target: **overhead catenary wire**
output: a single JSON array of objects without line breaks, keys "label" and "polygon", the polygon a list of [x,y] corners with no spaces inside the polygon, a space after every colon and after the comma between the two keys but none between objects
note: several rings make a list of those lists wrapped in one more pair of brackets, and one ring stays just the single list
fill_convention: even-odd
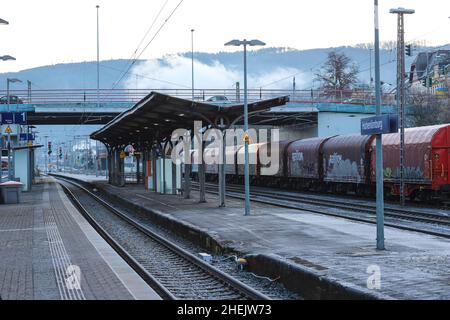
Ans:
[{"label": "overhead catenary wire", "polygon": [[135,56],[133,60],[126,70],[119,79],[119,80],[115,82],[112,88],[113,89],[121,82],[128,72],[142,55],[158,35],[180,6],[184,1],[185,0],[180,0],[176,7],[173,9],[169,15],[158,29],[150,40],[137,56]]}]

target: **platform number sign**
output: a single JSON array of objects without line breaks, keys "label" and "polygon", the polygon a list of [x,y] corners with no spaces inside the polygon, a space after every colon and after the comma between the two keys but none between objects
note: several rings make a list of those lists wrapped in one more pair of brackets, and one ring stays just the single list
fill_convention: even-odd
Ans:
[{"label": "platform number sign", "polygon": [[8,125],[15,124],[22,125],[26,125],[27,123],[27,113],[25,112],[5,112],[0,114],[1,120],[1,124]]}]

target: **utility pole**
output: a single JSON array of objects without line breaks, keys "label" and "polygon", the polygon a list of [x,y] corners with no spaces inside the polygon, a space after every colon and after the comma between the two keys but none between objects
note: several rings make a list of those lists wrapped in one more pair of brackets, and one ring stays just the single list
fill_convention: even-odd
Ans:
[{"label": "utility pole", "polygon": [[27,91],[28,99],[28,103],[31,103],[32,101],[32,85],[31,81],[27,80]]},{"label": "utility pole", "polygon": [[[384,235],[384,186],[383,163],[382,134],[378,134],[376,137],[376,206],[377,228],[377,250],[385,250]],[[376,114],[379,117],[381,114],[381,88],[380,65],[379,21],[378,6],[378,0],[374,0],[375,16],[375,83]],[[371,76],[371,83],[372,81],[372,74]]]},{"label": "utility pole", "polygon": [[99,5],[96,5],[97,13],[97,108],[101,107],[100,106],[100,65],[99,58],[100,60],[99,47]]},{"label": "utility pole", "polygon": [[[49,156],[48,151],[50,150],[47,150],[45,153],[45,173],[48,173],[48,160]],[[48,148],[48,139],[49,135],[48,137],[47,135],[43,137],[45,137],[45,144],[47,147]]]},{"label": "utility pole", "polygon": [[405,104],[406,100],[405,93],[405,47],[404,34],[405,30],[404,25],[404,14],[415,14],[414,10],[402,8],[398,8],[396,9],[391,9],[389,13],[396,14],[398,18],[397,51],[397,105],[400,122],[400,200],[401,206],[405,206],[405,183],[404,170],[405,148]]},{"label": "utility pole", "polygon": [[192,85],[192,101],[194,101],[194,31],[196,30],[192,29],[191,30],[191,51],[192,73],[192,81],[191,79]]},{"label": "utility pole", "polygon": [[372,90],[373,86],[373,81],[374,81],[372,73],[372,53],[373,49],[371,48],[369,49],[370,57],[370,90]]},{"label": "utility pole", "polygon": [[293,88],[292,97],[292,101],[296,100],[295,99],[296,85],[296,79],[297,78],[293,77]]},{"label": "utility pole", "polygon": [[[99,172],[98,174],[99,164],[99,155],[98,142],[96,139],[95,144],[95,164],[94,162],[95,168],[95,174],[97,178],[99,174]],[[139,166],[139,161],[138,164]]]}]

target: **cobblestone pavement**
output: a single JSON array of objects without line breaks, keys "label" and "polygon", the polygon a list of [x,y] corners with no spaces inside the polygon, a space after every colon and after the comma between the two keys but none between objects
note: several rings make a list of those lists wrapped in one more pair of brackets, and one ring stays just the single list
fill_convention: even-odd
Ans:
[{"label": "cobblestone pavement", "polygon": [[[110,266],[111,261],[117,264],[117,257],[110,247],[106,248],[99,235],[94,235],[89,238],[85,235],[86,225],[81,229],[80,222],[87,224],[65,196],[59,186],[50,178],[33,186],[33,192],[23,193],[20,205],[0,205],[0,295],[3,300],[47,300],[118,299],[151,298],[153,291],[145,292],[146,284],[138,283],[137,297],[127,285],[127,281],[135,283],[141,279],[133,278],[133,274],[125,273],[125,277],[120,277]],[[123,265],[119,264],[119,268],[126,269],[127,265],[122,261]],[[103,255],[107,255],[111,258],[108,263]],[[99,245],[103,251],[98,251]]]},{"label": "cobblestone pavement", "polygon": [[[369,287],[385,295],[401,299],[450,299],[450,240],[419,233],[405,231],[387,227],[385,233],[387,251],[375,251],[376,225],[362,223],[295,210],[286,209],[263,204],[252,203],[252,216],[243,217],[243,201],[235,199],[227,199],[227,208],[218,208],[216,196],[207,194],[207,203],[198,204],[198,192],[192,192],[192,199],[186,200],[179,196],[163,195],[145,191],[143,186],[128,185],[124,188],[109,185],[104,182],[96,182],[101,188],[134,203],[187,223],[206,232],[225,246],[245,254],[254,253],[274,254],[287,261],[309,268],[320,275],[362,288]],[[372,282],[377,278],[381,282]]]}]

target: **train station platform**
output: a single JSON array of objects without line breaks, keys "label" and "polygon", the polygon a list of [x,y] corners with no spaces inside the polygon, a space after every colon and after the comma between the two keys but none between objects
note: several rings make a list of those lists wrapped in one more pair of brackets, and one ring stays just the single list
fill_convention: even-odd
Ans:
[{"label": "train station platform", "polygon": [[[335,283],[375,298],[396,299],[450,299],[450,240],[429,235],[386,227],[385,232],[387,251],[379,251],[375,250],[376,225],[351,221],[344,219],[257,203],[252,203],[252,216],[243,216],[243,200],[228,198],[226,208],[217,208],[218,199],[215,195],[207,194],[207,203],[199,203],[198,192],[193,190],[191,199],[184,199],[180,196],[158,194],[144,190],[142,185],[113,186],[98,180],[95,185],[106,193],[159,216],[158,221],[168,220],[167,226],[179,231],[188,228],[206,236],[223,248],[227,252],[264,257],[250,260],[252,271],[259,268],[253,264],[261,264],[260,269],[285,282],[295,282],[288,274],[298,269],[316,277],[320,283],[328,282]],[[277,260],[280,264],[288,267],[271,270],[267,263],[268,259]],[[89,181],[89,177],[81,177],[81,180]],[[283,276],[276,272],[285,272]]]},{"label": "train station platform", "polygon": [[96,232],[73,205],[53,178],[40,178],[32,191],[21,195],[21,203],[12,205],[0,205],[0,296],[2,300],[138,300],[160,299],[157,295]]}]

